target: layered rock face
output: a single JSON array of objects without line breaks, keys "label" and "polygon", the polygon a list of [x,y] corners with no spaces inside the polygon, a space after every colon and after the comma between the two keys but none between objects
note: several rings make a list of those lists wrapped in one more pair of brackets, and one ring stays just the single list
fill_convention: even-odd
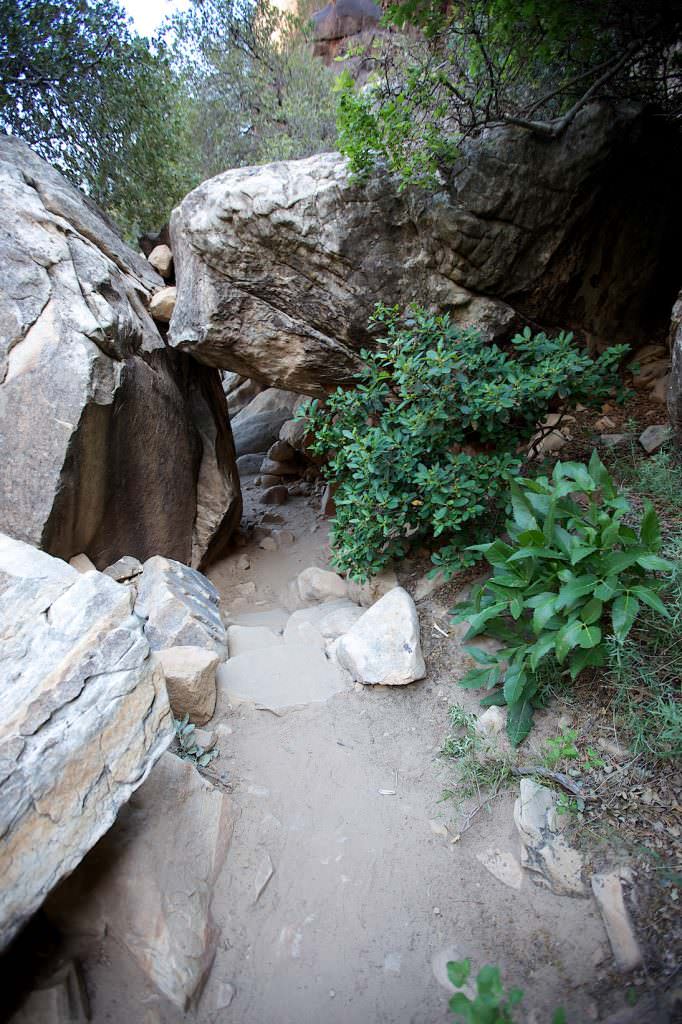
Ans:
[{"label": "layered rock face", "polygon": [[596,105],[583,109],[562,137],[550,141],[513,126],[495,129],[467,144],[447,190],[435,195],[415,189],[399,193],[395,180],[380,172],[363,184],[350,182],[344,159],[337,154],[230,171],[200,185],[175,211],[170,224],[179,293],[169,333],[171,344],[202,361],[278,387],[315,394],[349,379],[357,368],[359,350],[372,343],[366,324],[376,302],[405,304],[412,300],[451,310],[458,321],[479,326],[491,338],[528,319],[548,327],[577,329],[604,341],[639,341],[664,324],[676,292],[674,242],[682,221],[679,194],[679,148],[663,126],[634,108]]},{"label": "layered rock face", "polygon": [[142,559],[158,553],[199,566],[219,553],[240,515],[241,501],[225,400],[219,374],[168,348],[147,310],[150,295],[164,283],[151,266],[123,243],[102,213],[19,140],[0,138],[0,260],[4,269],[0,289],[0,522],[8,533],[66,559],[85,551],[100,569],[127,553]]},{"label": "layered rock face", "polygon": [[672,368],[667,395],[668,411],[671,422],[679,439],[682,439],[682,291],[673,308],[670,328],[669,341],[672,354]]},{"label": "layered rock face", "polygon": [[0,865],[0,949],[6,945],[60,879],[69,874],[114,821],[119,810],[145,778],[172,739],[173,724],[162,670],[151,656],[141,619],[133,614],[134,592],[95,570],[82,575],[62,561],[0,533],[0,662],[3,671],[0,692]]}]

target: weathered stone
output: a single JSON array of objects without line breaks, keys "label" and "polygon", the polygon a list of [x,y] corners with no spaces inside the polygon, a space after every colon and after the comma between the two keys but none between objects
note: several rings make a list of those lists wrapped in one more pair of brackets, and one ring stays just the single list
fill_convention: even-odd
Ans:
[{"label": "weathered stone", "polygon": [[179,291],[169,341],[210,365],[224,367],[271,384],[321,395],[330,387],[349,380],[359,368],[359,350],[377,343],[366,326],[376,303],[426,302],[450,310],[458,323],[478,325],[486,339],[504,334],[521,321],[512,307],[518,302],[525,320],[546,321],[613,341],[634,341],[665,323],[676,287],[675,254],[682,224],[680,147],[676,132],[634,105],[586,104],[563,134],[550,140],[515,126],[502,126],[465,141],[446,187],[436,195],[417,188],[399,190],[399,183],[382,169],[362,182],[353,181],[340,154],[321,154],[308,159],[230,170],[196,188],[173,213],[171,227]]},{"label": "weathered stone", "polygon": [[285,504],[290,496],[286,486],[277,483],[277,485],[268,487],[263,493],[260,498],[262,504],[279,506]]},{"label": "weathered stone", "polygon": [[264,386],[258,382],[244,376],[226,371],[223,375],[223,385],[231,417],[236,417],[240,411],[250,404],[254,397],[264,390]]},{"label": "weathered stone", "polygon": [[267,453],[267,459],[280,463],[286,463],[292,461],[295,457],[295,451],[289,443],[280,439],[271,446]]},{"label": "weathered stone", "polygon": [[68,563],[80,573],[83,573],[96,570],[94,563],[85,554],[81,553],[72,557]]},{"label": "weathered stone", "polygon": [[404,685],[425,677],[426,669],[421,650],[419,622],[415,606],[409,594],[400,587],[396,587],[369,608],[347,632],[335,644],[335,654],[340,664],[350,672],[354,679],[365,684]]},{"label": "weathered stone", "polygon": [[66,933],[102,935],[105,931],[127,948],[157,988],[183,1011],[200,995],[214,957],[218,934],[211,915],[212,894],[230,843],[235,815],[229,798],[203,778],[192,765],[167,752],[120,816],[115,825],[72,877],[61,888],[49,905],[51,915]]},{"label": "weathered stone", "polygon": [[176,646],[158,651],[157,655],[164,672],[170,705],[176,717],[180,719],[187,714],[193,723],[203,725],[210,720],[215,709],[216,699],[216,681],[215,674],[220,658],[214,651],[192,646]]},{"label": "weathered stone", "polygon": [[371,577],[362,584],[350,579],[347,584],[348,595],[351,600],[368,608],[392,590],[398,586],[397,576],[392,569],[386,569]]},{"label": "weathered stone", "polygon": [[32,991],[20,1008],[9,1020],[9,1024],[87,1024],[91,1019],[89,1002],[84,984],[77,966],[73,961],[69,961]]},{"label": "weathered stone", "polygon": [[643,957],[624,901],[621,878],[617,872],[593,875],[591,881],[592,891],[601,913],[617,967],[624,972],[631,971],[641,965]]},{"label": "weathered stone", "polygon": [[377,26],[382,16],[382,9],[370,0],[335,0],[312,15],[313,31],[313,37],[315,41],[333,41],[350,37]]},{"label": "weathered stone", "polygon": [[295,583],[297,594],[301,601],[305,603],[318,603],[347,597],[348,588],[345,580],[336,573],[316,567],[308,567],[297,576]]},{"label": "weathered stone", "polygon": [[137,559],[131,556],[124,556],[102,571],[118,582],[126,582],[138,576],[142,573],[143,569],[142,563]]},{"label": "weathered stone", "polygon": [[149,312],[153,319],[163,324],[168,324],[172,317],[176,302],[177,290],[175,286],[166,286],[154,292],[150,300],[149,307]]},{"label": "weathered stone", "polygon": [[585,896],[586,891],[582,876],[583,862],[579,853],[570,847],[557,827],[555,793],[531,779],[523,778],[520,784],[520,795],[514,806],[514,818],[522,846],[521,865],[532,873],[533,879],[547,886],[558,895]]},{"label": "weathered stone", "polygon": [[291,418],[292,412],[299,403],[300,397],[296,394],[275,388],[268,388],[259,392],[232,420],[232,425],[237,455],[265,452],[278,440],[282,425]]},{"label": "weathered stone", "polygon": [[288,443],[293,449],[298,451],[305,450],[305,445],[308,429],[308,424],[306,419],[300,420],[288,420],[282,425],[279,436],[281,440]]},{"label": "weathered stone", "polygon": [[279,548],[276,539],[272,536],[268,536],[263,538],[259,543],[259,547],[263,550],[270,551],[275,551]]},{"label": "weathered stone", "polygon": [[261,465],[265,456],[265,452],[260,453],[255,453],[238,456],[236,463],[240,476],[255,475],[259,474]]},{"label": "weathered stone", "polygon": [[64,562],[0,534],[0,661],[3,682],[0,688],[0,847],[0,950],[9,941],[60,880],[71,872],[107,829],[173,737],[172,720],[162,673],[151,657],[141,622],[133,613],[131,591],[96,571],[82,575]]},{"label": "weathered stone", "polygon": [[288,476],[297,477],[301,476],[301,466],[294,462],[283,462],[275,461],[267,456],[263,461],[260,468],[261,474],[281,477]]},{"label": "weathered stone", "polygon": [[221,657],[226,656],[226,632],[219,613],[220,596],[212,583],[199,572],[179,563],[156,555],[144,563],[142,576],[139,580],[135,611],[145,622],[144,631],[151,648],[156,651],[177,646],[195,646],[214,651]]},{"label": "weathered stone", "polygon": [[165,279],[169,278],[172,274],[173,258],[172,251],[168,245],[163,244],[155,247],[149,254],[147,258],[152,267]]},{"label": "weathered stone", "polygon": [[666,424],[660,424],[658,425],[652,425],[646,428],[639,437],[639,443],[648,455],[654,454],[671,438],[672,434],[670,427]]},{"label": "weathered stone", "polygon": [[682,435],[682,292],[680,292],[674,305],[672,311],[669,330],[669,344],[672,355],[672,367],[669,379],[667,398],[668,415],[678,438]]},{"label": "weathered stone", "polygon": [[[241,513],[239,485],[230,456],[230,429],[219,374],[168,350],[146,307],[150,294],[164,283],[149,264],[122,242],[103,213],[19,140],[3,135],[0,139],[0,261],[4,271],[0,288],[0,522],[7,533],[67,560],[82,551],[101,569],[127,553],[143,559],[158,553],[190,562],[193,528],[200,520],[204,488],[197,484],[211,465],[226,483],[222,508],[211,510],[211,535],[229,534]],[[212,423],[212,434],[197,426],[208,418]],[[206,556],[197,546],[197,559]]]},{"label": "weathered stone", "polygon": [[323,604],[295,611],[290,617],[285,628],[284,638],[288,642],[300,642],[301,636],[301,627],[305,625],[311,625],[320,635],[323,640],[332,640],[336,639],[348,631],[363,614],[363,609],[349,600],[344,599],[336,601],[330,601]]}]

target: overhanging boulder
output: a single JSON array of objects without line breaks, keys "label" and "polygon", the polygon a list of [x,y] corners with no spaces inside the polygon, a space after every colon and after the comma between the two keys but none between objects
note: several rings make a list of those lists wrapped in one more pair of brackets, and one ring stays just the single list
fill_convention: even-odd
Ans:
[{"label": "overhanging boulder", "polygon": [[399,192],[395,180],[380,170],[364,183],[351,182],[344,158],[332,152],[302,160],[231,170],[197,187],[174,212],[170,223],[179,292],[169,334],[171,344],[205,362],[278,387],[315,394],[348,380],[358,367],[360,349],[373,344],[366,324],[376,302],[405,305],[412,300],[450,310],[459,322],[478,325],[488,339],[506,332],[512,325],[529,320],[543,326],[579,330],[603,342],[640,341],[664,327],[679,284],[675,251],[682,221],[680,150],[677,132],[636,107],[594,104],[582,110],[561,137],[549,141],[512,125],[492,130],[466,144],[446,189],[436,195],[415,188]]}]

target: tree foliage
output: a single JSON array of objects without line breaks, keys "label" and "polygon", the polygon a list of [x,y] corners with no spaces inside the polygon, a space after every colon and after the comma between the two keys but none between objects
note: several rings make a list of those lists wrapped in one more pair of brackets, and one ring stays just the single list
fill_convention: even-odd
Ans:
[{"label": "tree foliage", "polygon": [[306,156],[335,147],[333,76],[321,63],[312,57],[307,19],[282,12],[264,0],[258,3],[236,3],[232,0],[194,0],[188,11],[175,16],[171,24],[176,38],[175,56],[183,72],[191,98],[191,131],[202,176],[207,177],[231,167]]},{"label": "tree foliage", "polygon": [[158,40],[153,44],[131,32],[124,11],[116,0],[0,0],[0,128],[20,137],[99,203],[129,235],[162,222],[171,208],[194,181],[188,161],[189,145],[182,91],[163,42]]},{"label": "tree foliage", "polygon": [[377,159],[385,160],[407,183],[432,184],[452,167],[462,140],[491,126],[512,123],[549,138],[562,132],[584,105],[595,98],[632,99],[656,103],[668,116],[679,117],[682,92],[682,52],[679,45],[682,22],[682,6],[678,0],[573,0],[453,0],[445,5],[439,0],[399,0],[388,11],[385,22],[404,31],[385,36],[374,51],[374,73],[367,88],[357,91],[349,75],[342,81],[338,118],[340,145],[357,173],[366,172]]}]

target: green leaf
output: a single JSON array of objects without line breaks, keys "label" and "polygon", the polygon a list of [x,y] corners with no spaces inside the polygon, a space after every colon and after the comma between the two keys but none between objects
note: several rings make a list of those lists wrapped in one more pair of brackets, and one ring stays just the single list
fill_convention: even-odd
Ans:
[{"label": "green leaf", "polygon": [[553,1013],[551,1024],[567,1024],[567,1019],[565,1011],[563,1008],[559,1008]]},{"label": "green leaf", "polygon": [[569,651],[580,644],[580,640],[582,625],[578,620],[572,620],[556,633],[555,650],[557,659],[560,664],[564,661]]},{"label": "green leaf", "polygon": [[630,593],[626,593],[615,600],[612,606],[612,619],[614,634],[617,640],[621,642],[625,639],[631,628],[638,613],[640,605],[636,597]]},{"label": "green leaf", "polygon": [[535,608],[532,620],[532,628],[536,635],[540,634],[555,613],[555,608],[556,594],[547,594],[546,599],[544,603]]},{"label": "green leaf", "polygon": [[643,568],[652,571],[670,572],[676,567],[673,562],[654,554],[649,555],[641,555],[634,560]]},{"label": "green leaf", "polygon": [[572,651],[569,657],[569,670],[572,680],[575,680],[582,671],[587,667],[600,666],[604,664],[606,659],[606,654],[603,645],[587,649],[576,649]]},{"label": "green leaf", "polygon": [[449,961],[446,966],[447,976],[452,985],[458,988],[464,987],[469,977],[471,968],[471,961],[467,959],[462,961]]},{"label": "green leaf", "polygon": [[523,693],[527,680],[527,676],[522,666],[512,665],[507,670],[504,681],[504,695],[508,704],[512,704],[518,701]]},{"label": "green leaf", "polygon": [[512,745],[516,748],[526,738],[532,728],[534,712],[530,697],[526,697],[521,701],[508,707],[506,728],[507,734]]},{"label": "green leaf", "polygon": [[661,532],[659,520],[653,505],[649,500],[644,502],[645,511],[640,526],[640,538],[641,542],[654,551],[658,551],[661,545]]},{"label": "green leaf", "polygon": [[636,595],[639,599],[651,608],[667,618],[669,618],[670,614],[663,603],[660,597],[648,587],[638,585],[631,588],[631,592]]},{"label": "green leaf", "polygon": [[477,988],[479,995],[497,1000],[500,999],[503,993],[500,971],[498,967],[493,965],[487,965],[482,968],[477,975],[476,982]]},{"label": "green leaf", "polygon": [[603,602],[597,598],[593,598],[585,605],[580,609],[580,620],[586,624],[590,624],[599,621],[603,612]]},{"label": "green leaf", "polygon": [[500,706],[506,706],[507,702],[503,690],[497,690],[483,698],[479,703],[481,707]]},{"label": "green leaf", "polygon": [[463,678],[459,680],[459,685],[464,688],[479,689],[486,688],[490,688],[499,682],[501,670],[497,665],[480,669],[471,669]]},{"label": "green leaf", "polygon": [[528,648],[527,652],[529,656],[530,665],[533,670],[537,668],[541,660],[555,647],[556,632],[549,632],[539,638],[535,644]]},{"label": "green leaf", "polygon": [[589,593],[592,593],[598,583],[598,578],[593,575],[585,575],[576,578],[562,586],[555,601],[555,607],[556,611],[571,608],[577,603],[579,599]]}]

